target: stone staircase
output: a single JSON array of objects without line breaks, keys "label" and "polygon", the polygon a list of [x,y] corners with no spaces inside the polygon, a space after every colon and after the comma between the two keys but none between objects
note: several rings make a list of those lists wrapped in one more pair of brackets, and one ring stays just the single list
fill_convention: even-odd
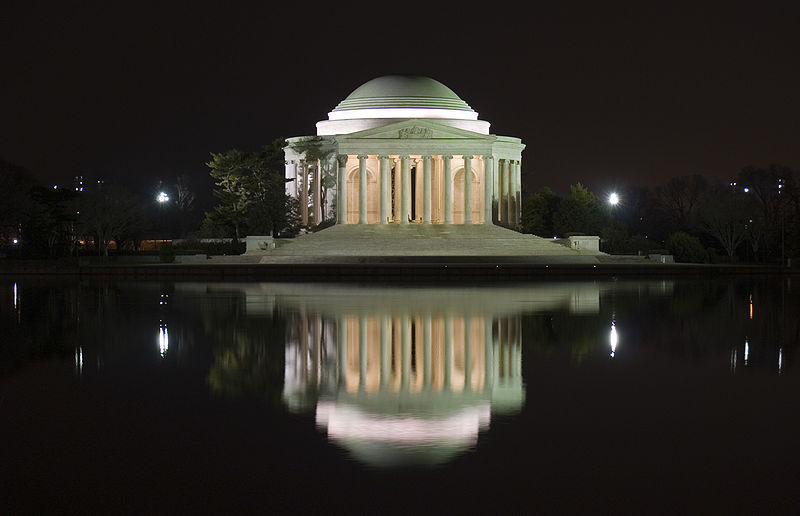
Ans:
[{"label": "stone staircase", "polygon": [[302,235],[280,243],[276,249],[259,253],[266,259],[262,263],[268,262],[270,257],[302,256],[306,257],[363,256],[528,256],[597,257],[605,253],[574,250],[554,240],[520,233],[497,226],[485,225],[424,225],[418,224],[392,225],[337,225],[315,233]]}]

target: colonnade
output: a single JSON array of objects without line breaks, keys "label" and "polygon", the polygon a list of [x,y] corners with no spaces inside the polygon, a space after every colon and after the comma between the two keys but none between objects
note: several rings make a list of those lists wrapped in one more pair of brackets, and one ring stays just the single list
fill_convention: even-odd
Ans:
[{"label": "colonnade", "polygon": [[[407,224],[411,223],[432,224],[491,224],[495,220],[505,225],[513,226],[518,224],[520,160],[497,159],[490,155],[477,156],[467,155],[343,155],[337,157],[338,167],[337,224]],[[416,179],[412,179],[411,169],[415,170]],[[499,167],[495,173],[495,161]],[[351,187],[357,192],[348,192]]]},{"label": "colonnade", "polygon": [[340,154],[330,161],[297,159],[286,162],[287,194],[299,200],[302,225],[318,224],[333,213],[333,196],[323,185],[324,171],[337,167],[336,188],[336,219],[338,224],[497,224],[516,228],[520,219],[521,174],[520,160],[487,155],[398,155]]}]

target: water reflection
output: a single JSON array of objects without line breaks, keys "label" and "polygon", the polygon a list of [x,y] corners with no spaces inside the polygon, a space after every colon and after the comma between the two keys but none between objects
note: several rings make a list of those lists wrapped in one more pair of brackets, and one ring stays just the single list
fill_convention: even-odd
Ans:
[{"label": "water reflection", "polygon": [[790,371],[798,346],[799,322],[790,316],[800,305],[788,282],[746,279],[737,281],[590,281],[486,287],[404,288],[276,283],[67,283],[12,281],[0,283],[0,366],[6,375],[32,361],[55,357],[65,360],[85,382],[103,373],[107,378],[139,367],[130,377],[143,377],[154,366],[167,378],[197,378],[198,395],[235,399],[253,398],[303,415],[335,444],[366,465],[441,464],[477,446],[498,420],[524,411],[526,396],[523,359],[529,364],[564,356],[575,368],[601,360],[611,372],[649,362],[665,368],[689,361],[737,374],[747,370],[783,375]]}]

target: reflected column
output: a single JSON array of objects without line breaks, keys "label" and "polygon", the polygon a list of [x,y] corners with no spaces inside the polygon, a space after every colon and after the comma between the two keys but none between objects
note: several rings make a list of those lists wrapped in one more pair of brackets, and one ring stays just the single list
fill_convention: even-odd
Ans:
[{"label": "reflected column", "polygon": [[464,383],[464,391],[466,392],[471,390],[472,384],[472,322],[470,314],[465,314],[464,319],[464,372],[465,376]]},{"label": "reflected column", "polygon": [[364,391],[366,386],[367,364],[367,352],[366,319],[365,315],[361,314],[358,321],[359,363],[359,390]]},{"label": "reflected column", "polygon": [[411,365],[411,321],[409,315],[403,315],[401,319],[402,356],[401,373],[402,390],[407,392],[409,390],[409,386]]},{"label": "reflected column", "polygon": [[338,363],[339,370],[338,381],[339,386],[344,386],[347,367],[347,331],[346,316],[342,314],[337,317],[337,339]]},{"label": "reflected column", "polygon": [[429,312],[424,316],[423,325],[424,363],[423,361],[424,375],[424,392],[430,392],[431,388],[432,364],[432,322],[430,312]]},{"label": "reflected column", "polygon": [[451,315],[446,314],[444,320],[445,361],[444,364],[444,388],[447,392],[452,390],[452,376],[453,354],[453,323]]}]

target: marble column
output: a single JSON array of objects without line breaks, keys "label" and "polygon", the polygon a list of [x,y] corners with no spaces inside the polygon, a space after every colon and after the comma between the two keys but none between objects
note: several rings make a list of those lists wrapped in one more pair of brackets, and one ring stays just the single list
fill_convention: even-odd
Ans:
[{"label": "marble column", "polygon": [[411,181],[410,176],[410,159],[408,155],[401,156],[401,174],[402,178],[401,193],[402,200],[400,214],[400,224],[408,224],[411,211],[411,189],[410,185]]},{"label": "marble column", "polygon": [[292,176],[293,180],[292,187],[292,197],[297,198],[299,193],[298,184],[298,164],[297,160],[292,160]]},{"label": "marble column", "polygon": [[516,159],[515,164],[515,183],[514,194],[515,204],[514,225],[519,226],[521,218],[521,161]]},{"label": "marble column", "polygon": [[451,164],[452,156],[442,156],[444,164],[444,172],[443,176],[444,188],[444,224],[453,224],[453,183],[451,169]]},{"label": "marble column", "polygon": [[347,224],[347,184],[346,171],[347,155],[337,155],[338,171],[337,200],[337,224]]},{"label": "marble column", "polygon": [[463,157],[464,161],[464,224],[467,225],[472,224],[472,170],[471,166],[472,156],[466,155]]},{"label": "marble column", "polygon": [[380,192],[379,203],[379,224],[385,224],[388,222],[389,212],[388,207],[390,202],[388,197],[389,193],[388,186],[390,182],[389,173],[389,157],[384,155],[378,157],[380,164],[380,177],[379,188]]},{"label": "marble column", "polygon": [[359,206],[359,215],[358,224],[367,224],[367,174],[366,163],[367,155],[358,155],[359,165],[359,194],[358,198]]},{"label": "marble column", "polygon": [[428,155],[422,157],[423,163],[423,224],[431,224],[431,207],[432,185],[431,186],[432,172],[431,168],[432,162],[432,156]]},{"label": "marble column", "polygon": [[392,173],[394,180],[393,205],[392,216],[394,223],[400,223],[400,217],[402,200],[401,195],[401,159],[395,159]]},{"label": "marble column", "polygon": [[305,160],[301,160],[300,166],[302,179],[301,186],[300,199],[301,221],[302,225],[307,226],[309,222],[308,211],[308,167]]},{"label": "marble column", "polygon": [[322,221],[321,190],[322,178],[322,160],[318,160],[315,164],[314,173],[313,204],[313,220],[314,224],[320,224]]},{"label": "marble column", "polygon": [[503,159],[503,166],[503,221],[507,227],[511,225],[511,197],[508,192],[511,192],[511,186],[510,182],[511,178],[511,160]]},{"label": "marble column", "polygon": [[493,224],[493,205],[492,201],[493,195],[493,187],[494,183],[493,178],[493,157],[490,155],[484,155],[484,160],[484,224]]}]

